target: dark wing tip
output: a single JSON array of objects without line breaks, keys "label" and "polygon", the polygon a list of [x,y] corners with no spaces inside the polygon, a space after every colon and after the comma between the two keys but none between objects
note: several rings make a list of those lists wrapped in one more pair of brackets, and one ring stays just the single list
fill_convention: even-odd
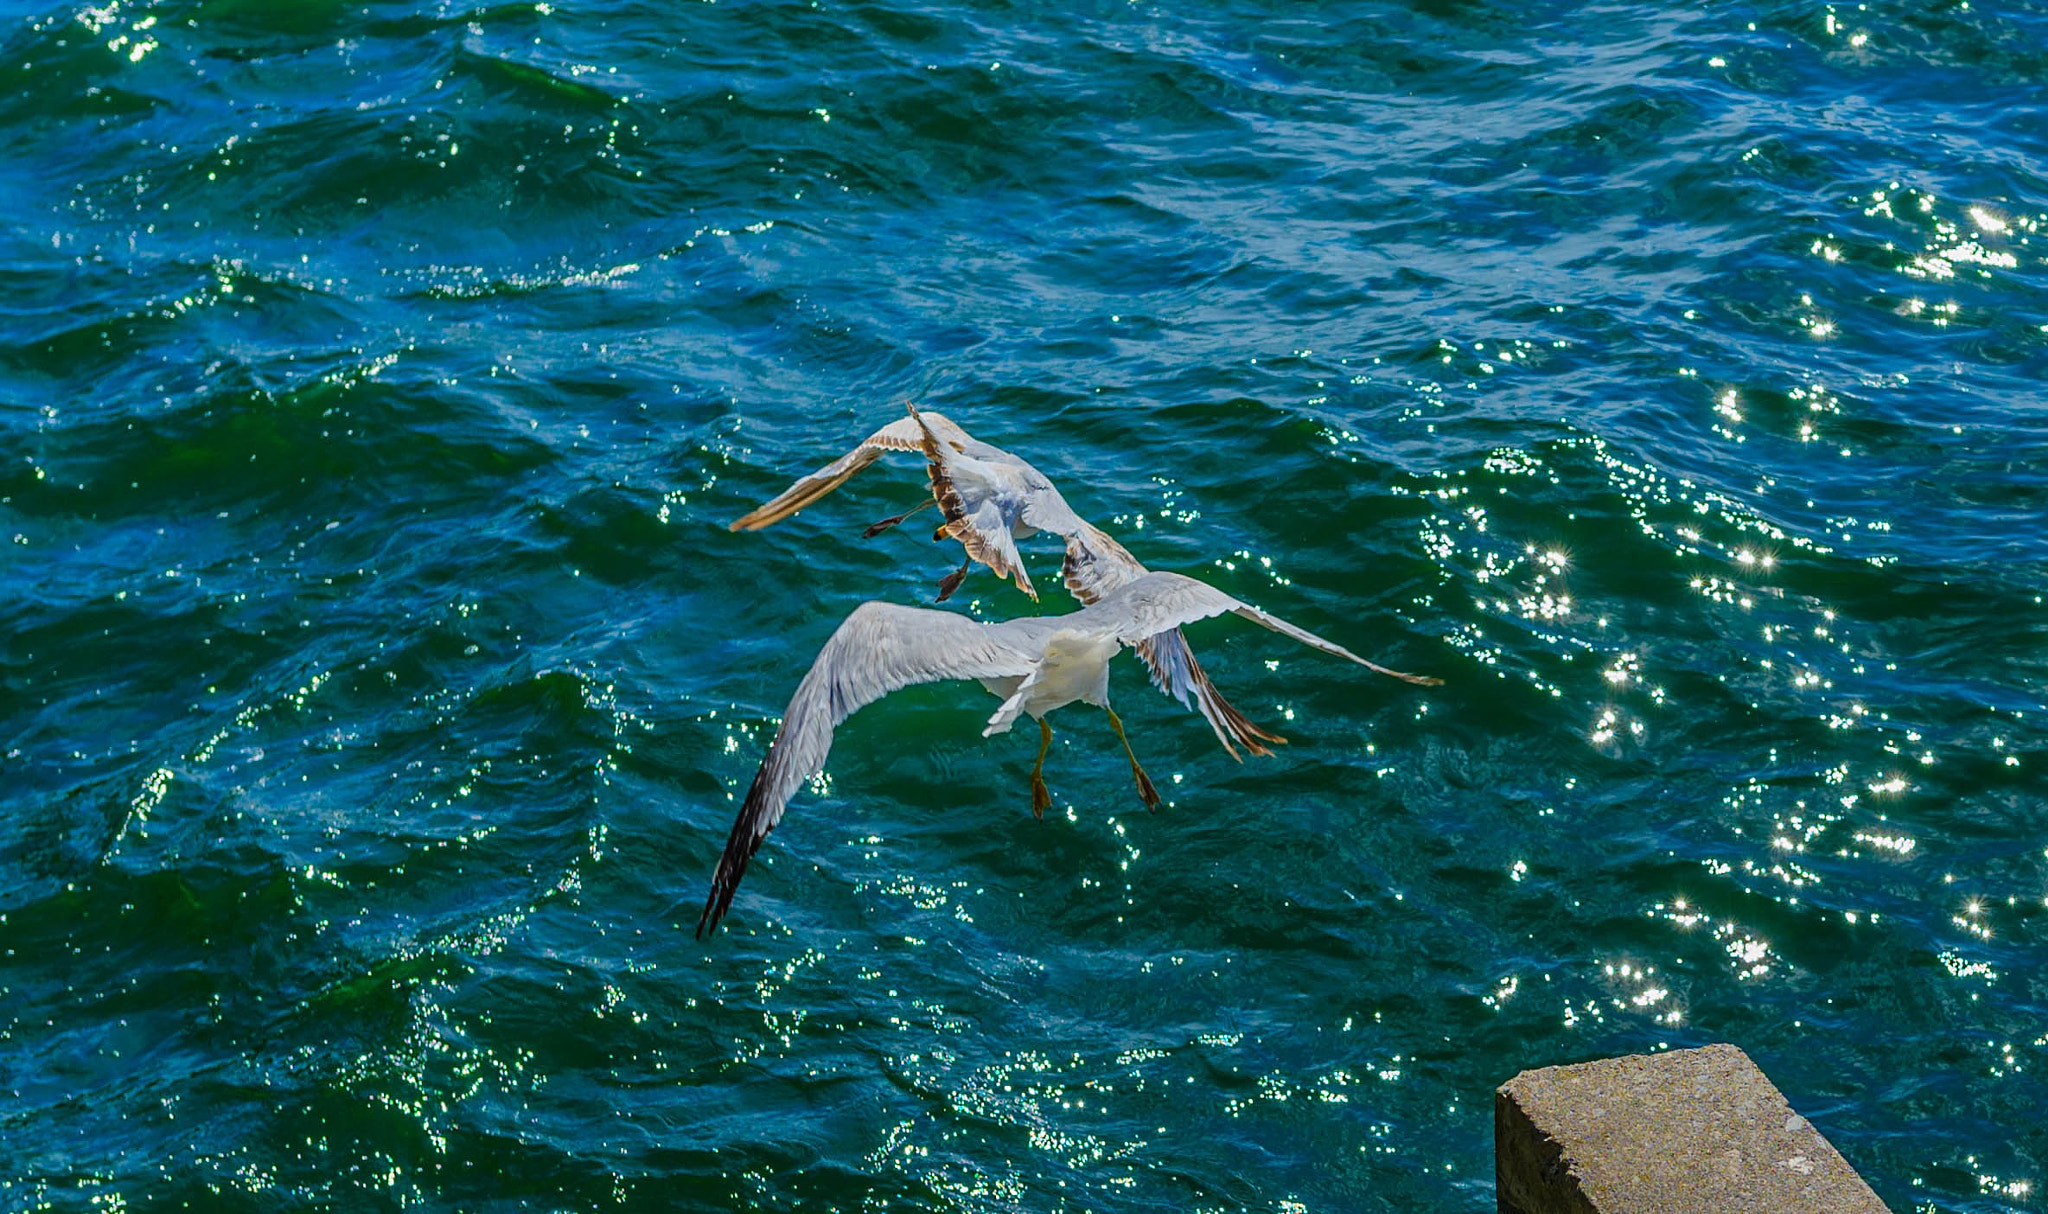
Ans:
[{"label": "dark wing tip", "polygon": [[738,887],[750,860],[773,827],[772,822],[757,828],[756,821],[765,821],[764,789],[768,779],[768,765],[765,760],[756,776],[735,822],[715,871],[710,889],[696,929],[696,938],[702,939],[709,933],[715,933],[730,908]]},{"label": "dark wing tip", "polygon": [[695,931],[695,937],[701,941],[708,934],[715,934],[730,909],[741,877],[747,865],[747,856],[743,854],[735,863],[730,848],[722,859],[715,874]]},{"label": "dark wing tip", "polygon": [[696,928],[695,937],[701,941],[709,934],[715,934],[729,910],[736,892],[740,876],[744,873],[746,862],[743,857],[736,865],[728,865],[729,856],[722,859],[713,880]]},{"label": "dark wing tip", "polygon": [[715,934],[729,910],[737,889],[737,874],[730,882],[716,877],[713,882],[695,931],[695,939],[702,940],[709,934]]},{"label": "dark wing tip", "polygon": [[[703,940],[708,930],[715,932],[718,920],[713,918],[713,913],[722,891],[720,886],[714,882],[695,930],[695,939]],[[723,917],[722,907],[718,912],[719,918]]]}]

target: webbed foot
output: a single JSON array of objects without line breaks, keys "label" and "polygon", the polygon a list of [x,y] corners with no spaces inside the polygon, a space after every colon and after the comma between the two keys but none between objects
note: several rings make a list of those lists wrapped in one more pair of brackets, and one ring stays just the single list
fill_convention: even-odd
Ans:
[{"label": "webbed foot", "polygon": [[1120,719],[1114,710],[1105,706],[1105,710],[1119,739],[1123,743],[1142,800],[1150,811],[1155,811],[1162,800],[1152,782],[1137,760]]},{"label": "webbed foot", "polygon": [[1051,807],[1051,798],[1042,776],[1042,769],[1052,741],[1052,734],[1049,724],[1042,717],[1038,719],[1041,732],[1041,746],[1030,774],[1032,797],[1032,810],[1035,818],[1042,821],[1044,810]]},{"label": "webbed foot", "polygon": [[936,601],[942,602],[947,600],[958,588],[967,576],[972,564],[971,560],[963,562],[961,567],[942,578],[939,584],[939,591]]},{"label": "webbed foot", "polygon": [[1147,807],[1148,812],[1155,812],[1163,801],[1156,789],[1145,772],[1141,769],[1134,769],[1140,796]]},{"label": "webbed foot", "polygon": [[871,538],[902,523],[912,515],[935,504],[930,498],[901,513],[878,521],[865,528],[862,538]]}]

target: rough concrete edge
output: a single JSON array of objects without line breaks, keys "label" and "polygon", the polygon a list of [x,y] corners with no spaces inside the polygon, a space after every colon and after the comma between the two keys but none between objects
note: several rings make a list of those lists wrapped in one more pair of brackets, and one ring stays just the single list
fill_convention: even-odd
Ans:
[{"label": "rough concrete edge", "polygon": [[1539,1130],[1514,1097],[1511,1081],[1496,1088],[1495,1121],[1496,1200],[1500,1214],[1528,1214],[1533,1211],[1573,1210],[1586,1214],[1599,1214],[1570,1170],[1562,1144]]},{"label": "rough concrete edge", "polygon": [[1890,1209],[1872,1185],[1824,1132],[1799,1110],[1747,1051],[1731,1042],[1714,1042],[1684,1050],[1609,1056],[1524,1070],[1496,1088],[1495,1144],[1497,1208],[1501,1214],[1602,1214],[1602,1207],[1593,1201],[1562,1143],[1538,1129],[1532,1117],[1521,1107],[1517,1090],[1521,1083],[1557,1072],[1635,1060],[1652,1065],[1675,1054],[1731,1054],[1730,1062],[1754,1073],[1779,1106],[1762,1119],[1775,1123],[1780,1112],[1786,1115],[1785,1129],[1790,1133],[1794,1124],[1814,1138],[1818,1154],[1831,1157],[1853,1189],[1860,1189],[1874,1212]]}]

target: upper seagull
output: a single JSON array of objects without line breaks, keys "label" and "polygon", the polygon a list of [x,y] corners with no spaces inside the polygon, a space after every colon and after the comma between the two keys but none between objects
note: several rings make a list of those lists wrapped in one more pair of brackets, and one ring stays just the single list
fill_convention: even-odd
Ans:
[{"label": "upper seagull", "polygon": [[1229,611],[1313,647],[1412,683],[1433,684],[1439,681],[1390,671],[1191,577],[1152,571],[1123,584],[1090,606],[1064,616],[1022,618],[985,624],[949,612],[869,601],[856,608],[833,633],[796,690],[729,835],[697,927],[698,937],[715,928],[727,912],[749,861],[780,820],[794,790],[824,767],[837,725],[867,704],[906,686],[952,679],[975,679],[1002,700],[982,735],[1007,732],[1020,714],[1038,719],[1043,737],[1031,776],[1032,810],[1039,815],[1051,802],[1041,774],[1052,732],[1044,717],[1053,710],[1078,700],[1103,707],[1125,748],[1140,795],[1150,807],[1159,801],[1108,701],[1108,662],[1119,650],[1208,617]]},{"label": "upper seagull", "polygon": [[959,569],[941,581],[939,600],[948,599],[977,560],[1036,600],[1038,594],[1023,566],[1015,541],[1047,530],[1066,537],[1083,524],[1048,478],[1027,462],[1007,450],[976,440],[940,413],[922,413],[909,404],[908,415],[878,430],[841,458],[797,482],[775,498],[729,524],[731,530],[759,530],[793,514],[828,494],[889,450],[924,452],[931,475],[932,496],[905,512],[871,525],[864,534],[871,537],[930,505],[947,505],[941,483],[951,482],[954,502],[935,538],[958,537],[969,554]]},{"label": "upper seagull", "polygon": [[[1076,598],[1088,605],[1150,571],[1113,538],[1077,516],[1049,479],[1015,453],[975,439],[945,416],[908,405],[908,415],[876,431],[847,454],[797,482],[775,498],[729,524],[732,530],[759,530],[819,500],[888,451],[918,451],[925,455],[931,497],[901,514],[877,522],[864,533],[870,536],[897,524],[926,505],[939,504],[946,521],[934,538],[954,537],[962,543],[968,559],[940,582],[940,601],[951,595],[975,560],[1012,581],[1035,600],[1038,596],[1019,558],[1016,541],[1046,530],[1066,538],[1063,581]],[[1257,756],[1273,753],[1262,743],[1285,743],[1285,739],[1253,724],[1218,692],[1177,628],[1137,641],[1134,647],[1158,687],[1186,707],[1192,700],[1229,754],[1238,759],[1238,743]]]}]

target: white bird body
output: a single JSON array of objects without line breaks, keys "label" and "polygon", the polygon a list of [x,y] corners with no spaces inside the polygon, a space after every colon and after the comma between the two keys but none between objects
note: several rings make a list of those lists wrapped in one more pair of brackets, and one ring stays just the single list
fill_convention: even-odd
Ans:
[{"label": "white bird body", "polygon": [[1048,713],[1078,700],[1107,709],[1109,662],[1123,647],[1114,637],[1062,628],[1047,636],[1034,670],[1006,694],[1001,705],[983,730],[984,737],[1008,731],[1020,713],[1041,721]]},{"label": "white bird body", "polygon": [[[1038,598],[1016,547],[1016,541],[1037,535],[1041,528],[1032,521],[1030,506],[1036,497],[1048,493],[1057,496],[1057,490],[1033,467],[1012,455],[1006,460],[985,458],[944,447],[943,475],[956,501],[947,512],[950,529],[973,556],[1010,577],[1032,599]],[[937,495],[942,508],[949,506],[943,489]]]},{"label": "white bird body", "polygon": [[[1229,611],[1330,654],[1417,683],[1438,681],[1384,670],[1344,648],[1268,614],[1193,578],[1154,571],[1126,583],[1090,606],[1060,617],[1029,617],[984,624],[950,612],[869,601],[854,609],[827,641],[794,694],[734,824],[697,928],[700,936],[724,916],[751,856],[780,820],[793,793],[826,763],[835,727],[854,712],[893,691],[919,683],[973,678],[1004,701],[985,726],[984,736],[1007,731],[1020,714],[1041,721],[1041,765],[1051,736],[1043,717],[1068,703],[1083,701],[1105,708],[1120,736],[1124,732],[1108,702],[1108,662],[1121,648],[1138,646],[1193,621]],[[1132,754],[1131,768],[1149,805],[1158,798]],[[1042,784],[1034,770],[1034,812],[1041,808]]]},{"label": "white bird body", "polygon": [[1015,538],[1022,539],[1038,534],[1038,528],[1026,520],[1023,505],[1034,488],[1033,480],[1049,487],[1027,464],[995,462],[956,452],[948,461],[948,469],[964,500],[972,504],[970,510],[973,515],[987,517],[990,525],[1008,529]]}]

